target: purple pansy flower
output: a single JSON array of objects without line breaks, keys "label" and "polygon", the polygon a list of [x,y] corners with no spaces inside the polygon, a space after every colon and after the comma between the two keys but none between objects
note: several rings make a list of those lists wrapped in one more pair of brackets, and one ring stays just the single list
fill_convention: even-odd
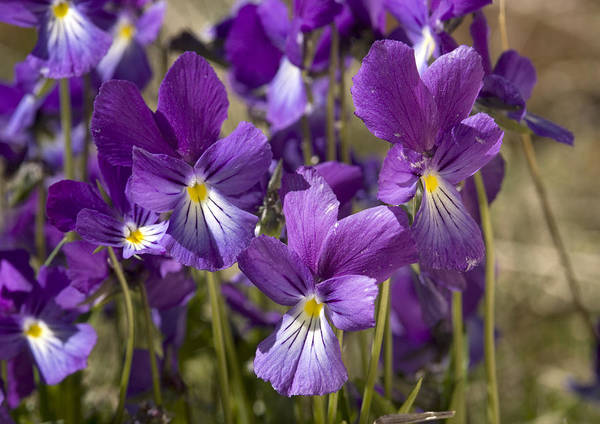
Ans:
[{"label": "purple pansy flower", "polygon": [[438,59],[424,72],[422,80],[418,74],[412,49],[399,41],[375,41],[355,78],[352,93],[356,108],[356,115],[362,119],[373,134],[394,144],[386,157],[379,179],[379,199],[389,204],[402,204],[414,198],[420,182],[423,188],[423,198],[412,227],[421,261],[427,268],[469,270],[483,260],[484,246],[480,229],[462,204],[456,185],[476,172],[494,157],[500,149],[503,133],[489,116],[482,113],[468,116],[482,85],[483,71],[479,55],[471,48],[462,46]]},{"label": "purple pansy flower", "polygon": [[96,341],[96,333],[89,324],[74,324],[77,313],[72,309],[75,305],[74,298],[72,303],[63,297],[63,305],[59,306],[55,300],[70,283],[63,269],[41,267],[37,281],[32,277],[33,272],[27,265],[14,263],[10,260],[2,259],[0,263],[0,342],[0,358],[18,362],[12,362],[22,371],[14,370],[19,374],[25,373],[33,377],[32,373],[27,371],[33,361],[36,365],[44,382],[51,385],[59,383],[67,376],[86,367],[87,359]]},{"label": "purple pansy flower", "polygon": [[456,47],[456,43],[444,28],[444,22],[454,18],[460,17],[478,10],[493,1],[489,0],[384,0],[386,9],[400,22],[404,34],[399,38],[409,42],[414,49],[416,62],[419,73],[422,74],[427,67],[429,60],[452,50]]},{"label": "purple pansy flower", "polygon": [[273,387],[282,395],[321,395],[338,390],[347,379],[347,373],[341,358],[339,344],[330,326],[328,319],[337,327],[346,331],[354,331],[374,326],[374,303],[377,293],[377,282],[386,279],[395,269],[416,259],[416,254],[411,236],[407,230],[408,222],[403,209],[383,206],[369,209],[337,221],[339,203],[331,189],[314,168],[301,168],[297,174],[285,175],[282,185],[283,209],[286,218],[287,246],[276,239],[264,236],[254,239],[247,250],[240,255],[239,267],[256,286],[274,301],[291,308],[282,318],[273,334],[258,345],[253,368],[257,376],[272,383]]},{"label": "purple pansy flower", "polygon": [[3,0],[0,4],[0,20],[10,24],[26,27],[38,27],[38,40],[31,55],[38,60],[42,66],[42,73],[45,77],[57,79],[83,75],[97,65],[110,47],[111,39],[110,35],[96,25],[96,20],[103,15],[102,8],[106,0]]},{"label": "purple pansy flower", "polygon": [[50,186],[47,201],[47,213],[50,223],[63,232],[76,230],[83,239],[93,244],[118,247],[123,248],[123,257],[128,258],[136,254],[164,254],[164,247],[160,244],[167,230],[168,222],[159,222],[159,215],[141,207],[130,200],[130,196],[126,192],[127,181],[131,174],[131,168],[110,165],[105,159],[99,156],[99,165],[113,207],[107,205],[96,188],[86,183],[68,180],[64,180]]},{"label": "purple pansy flower", "polygon": [[484,70],[486,74],[478,102],[484,106],[507,111],[508,117],[519,122],[523,122],[538,136],[551,138],[564,144],[573,145],[574,137],[570,131],[548,120],[527,111],[526,104],[531,95],[537,80],[535,67],[529,59],[520,55],[515,50],[508,50],[502,53],[493,69],[492,69],[488,47],[489,29],[484,14],[479,12],[475,16],[470,29],[473,40],[473,46],[482,57]]},{"label": "purple pansy flower", "polygon": [[166,3],[162,0],[148,7],[139,17],[135,7],[126,8],[118,13],[115,24],[112,29],[113,37],[113,42],[107,53],[100,62],[96,69],[102,81],[113,79],[133,81],[140,89],[144,88],[151,79],[152,73],[145,50],[146,46],[155,40],[162,25],[166,7]]},{"label": "purple pansy flower", "polygon": [[255,205],[255,196],[248,195],[256,191],[257,184],[266,173],[271,161],[271,152],[265,136],[251,124],[243,122],[228,136],[219,140],[220,127],[227,114],[228,101],[225,89],[208,63],[202,57],[190,52],[182,55],[169,70],[160,87],[157,113],[153,113],[145,104],[136,86],[126,81],[109,81],[103,85],[96,100],[92,123],[92,133],[100,154],[113,164],[123,166],[133,166],[133,174],[128,187],[128,194],[132,201],[153,212],[160,213],[171,212],[164,244],[168,253],[183,264],[203,269],[215,270],[230,267],[236,260],[237,256],[250,242],[258,218],[248,211]]}]

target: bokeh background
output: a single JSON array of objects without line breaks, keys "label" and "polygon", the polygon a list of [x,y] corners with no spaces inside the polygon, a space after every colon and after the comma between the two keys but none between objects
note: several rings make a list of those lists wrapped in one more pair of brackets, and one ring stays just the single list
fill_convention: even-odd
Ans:
[{"label": "bokeh background", "polygon": [[[502,150],[507,166],[503,188],[492,209],[498,256],[499,280],[497,285],[498,363],[499,390],[503,422],[537,424],[600,423],[600,405],[581,400],[568,389],[569,381],[588,382],[594,380],[592,343],[584,325],[576,312],[527,170],[518,135],[507,133]],[[510,46],[533,61],[538,73],[538,83],[528,104],[529,109],[570,129],[575,135],[575,148],[544,139],[534,139],[535,147],[550,200],[574,265],[587,307],[596,315],[600,315],[600,144],[598,129],[600,122],[600,0],[507,0],[507,21]],[[167,15],[160,42],[165,43],[186,28],[201,37],[209,25],[227,14],[232,2],[216,0],[169,0]],[[0,79],[12,80],[12,68],[35,45],[35,35],[32,31],[0,24]],[[188,399],[197,408],[211,408],[210,395],[216,389],[206,378],[214,372],[209,346],[192,348],[197,357],[185,375],[191,392]],[[104,363],[106,352],[99,348],[91,357],[93,371],[88,382],[89,391],[85,400],[88,404],[116,403],[116,392],[105,377],[120,370],[117,363],[108,366]],[[483,369],[481,365],[472,373],[468,391],[470,423],[484,423],[485,390]],[[384,154],[389,145],[372,137],[358,118],[351,117],[350,143],[358,152]],[[494,62],[501,50],[498,26],[498,7],[495,3],[484,11],[491,26],[491,49]],[[247,119],[244,106],[231,94],[229,118],[222,130],[229,133],[240,120]],[[163,75],[158,75],[144,94],[150,105],[156,102],[157,87]],[[152,46],[151,55],[156,71],[164,67],[164,58],[158,46]],[[469,43],[468,17],[455,34],[459,42]],[[111,336],[112,328],[101,329],[100,339]],[[347,74],[348,79],[355,74],[359,66],[356,62]],[[170,53],[168,60],[173,61],[178,53]]]}]

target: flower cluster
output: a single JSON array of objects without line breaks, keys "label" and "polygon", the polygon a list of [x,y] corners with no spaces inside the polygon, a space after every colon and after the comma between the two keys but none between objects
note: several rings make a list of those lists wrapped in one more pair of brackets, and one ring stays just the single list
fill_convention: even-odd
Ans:
[{"label": "flower cluster", "polygon": [[[533,63],[513,50],[505,51],[492,69],[488,44],[488,28],[482,10],[491,0],[294,0],[290,11],[283,0],[241,2],[200,41],[187,33],[170,41],[170,47],[189,50],[179,56],[161,79],[156,109],[149,108],[141,92],[153,77],[146,47],[156,41],[166,11],[166,1],[9,0],[0,2],[0,21],[37,28],[38,42],[26,60],[15,67],[15,82],[0,85],[0,213],[0,358],[7,363],[0,380],[0,421],[39,385],[54,385],[84,368],[95,345],[114,344],[126,347],[116,420],[122,420],[127,396],[137,420],[149,419],[152,409],[133,404],[152,387],[155,405],[166,418],[170,408],[162,404],[161,388],[188,393],[183,370],[200,350],[210,317],[225,421],[231,422],[229,383],[239,404],[235,414],[249,413],[244,386],[265,392],[240,366],[239,354],[245,354],[254,374],[284,396],[318,396],[338,392],[349,380],[353,393],[362,388],[360,423],[368,419],[384,329],[388,330],[386,369],[409,379],[424,369],[438,377],[448,369],[450,339],[460,353],[462,320],[469,336],[471,365],[482,358],[483,324],[476,311],[496,263],[486,255],[488,206],[500,191],[505,168],[500,152],[507,120],[521,130],[573,145],[571,132],[528,111],[526,105],[536,80]],[[391,145],[384,161],[352,151],[348,143],[349,96],[356,114],[373,136]],[[222,134],[229,107],[227,89],[207,59],[223,65],[229,88],[247,108],[251,122],[235,122],[229,134]],[[456,44],[451,34],[469,16],[474,47]],[[351,346],[357,345],[365,362],[371,353],[371,372],[359,379]],[[372,351],[359,336],[344,342],[342,334],[376,328]],[[127,322],[127,334],[106,339],[110,322]],[[361,65],[348,88],[346,73],[356,58]],[[330,397],[330,413],[338,414],[337,397]],[[214,283],[223,274],[232,279],[224,285]],[[210,310],[201,306],[208,287]],[[457,389],[463,376],[449,374]],[[386,394],[391,405],[399,401],[394,392]],[[449,409],[442,399],[435,405]]]}]

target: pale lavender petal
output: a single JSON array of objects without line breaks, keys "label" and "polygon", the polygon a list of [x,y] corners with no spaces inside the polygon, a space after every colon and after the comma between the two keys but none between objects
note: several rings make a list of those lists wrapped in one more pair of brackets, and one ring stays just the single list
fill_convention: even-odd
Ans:
[{"label": "pale lavender petal", "polygon": [[428,3],[426,0],[384,0],[385,7],[402,25],[406,30],[414,32],[420,32],[421,28],[425,26],[428,22],[428,14],[429,16]]},{"label": "pale lavender petal", "polygon": [[377,283],[374,279],[359,275],[346,275],[344,276],[331,278],[322,282],[317,285],[317,294],[320,301],[327,305],[331,320],[336,328],[346,331],[356,331],[370,328],[375,326],[375,301],[377,297],[378,290]]},{"label": "pale lavender petal", "polygon": [[421,205],[416,215],[412,228],[412,233],[417,246],[420,257],[420,262],[426,267],[437,269],[453,269],[466,271],[476,266],[484,256],[484,248],[481,230],[465,209],[459,194],[452,184],[440,177],[436,177],[436,187],[426,186]]},{"label": "pale lavender petal", "polygon": [[159,92],[157,113],[166,119],[177,139],[177,151],[188,162],[195,162],[206,149],[218,139],[221,126],[227,115],[228,102],[225,88],[208,62],[200,56],[192,52],[186,52],[178,58],[168,71],[160,86]]},{"label": "pale lavender petal", "polygon": [[345,275],[363,275],[373,278],[380,282],[390,277],[395,270],[403,266],[417,261],[417,255],[412,237],[409,230],[408,218],[401,207],[393,207],[380,206],[361,211],[337,222],[329,231],[321,249],[318,265],[318,275],[322,278],[328,278]]},{"label": "pale lavender petal", "polygon": [[322,245],[330,228],[337,222],[339,203],[330,187],[314,168],[301,168],[297,174],[285,175],[282,181],[283,205],[283,210],[286,220],[286,229],[289,247],[298,254],[311,271],[316,272],[318,260]]},{"label": "pale lavender petal", "polygon": [[342,359],[338,341],[330,327],[323,311],[317,316],[308,315],[304,310],[304,302],[300,303],[284,315],[275,332],[259,344],[254,362],[254,371],[259,378],[271,382],[275,390],[284,396],[301,395],[322,395],[338,391],[348,378]]},{"label": "pale lavender petal", "polygon": [[481,63],[481,58],[473,48],[465,46],[461,46],[451,52],[440,57],[426,69],[423,75],[423,81],[431,93],[437,106],[439,123],[441,131],[446,131],[468,117],[482,85],[484,73]]},{"label": "pale lavender petal", "polygon": [[233,133],[210,146],[202,155],[195,165],[196,175],[223,194],[229,196],[242,194],[252,188],[267,172],[270,165],[272,156],[266,136],[258,129],[248,122],[241,122]]},{"label": "pale lavender petal", "polygon": [[103,84],[95,101],[91,124],[91,133],[100,153],[113,165],[132,166],[132,150],[135,145],[153,153],[175,155],[175,149],[163,137],[154,119],[153,113],[146,105],[136,85],[128,81],[109,81]]},{"label": "pale lavender petal", "polygon": [[355,114],[364,121],[367,127],[374,135],[392,143],[401,143],[415,151],[426,151],[433,148],[438,127],[437,109],[433,98],[421,80],[417,71],[413,50],[403,43],[391,40],[374,42],[368,54],[364,59],[358,74],[353,79],[354,84],[351,91],[356,109]]},{"label": "pale lavender petal", "polygon": [[288,7],[282,0],[263,0],[257,7],[257,12],[263,27],[264,31],[271,41],[279,50],[283,51],[285,47],[286,38],[290,30],[290,23]]},{"label": "pale lavender petal", "polygon": [[415,195],[420,173],[421,173],[425,160],[422,154],[413,151],[398,144],[393,146],[388,153],[384,161],[379,177],[378,186],[378,199],[389,204],[398,205],[408,202]]},{"label": "pale lavender petal", "polygon": [[149,210],[160,213],[172,211],[185,194],[185,188],[193,177],[193,168],[182,160],[166,155],[156,155],[134,147],[133,173],[127,188],[129,197],[132,201]]},{"label": "pale lavender petal", "polygon": [[574,136],[570,131],[546,119],[528,112],[524,118],[525,122],[532,131],[538,136],[551,138],[559,142],[572,146],[574,142]]},{"label": "pale lavender petal", "polygon": [[136,27],[135,38],[143,45],[151,44],[156,39],[161,28],[166,10],[166,1],[158,1],[147,8],[137,22]]},{"label": "pale lavender petal", "polygon": [[87,359],[96,342],[97,337],[93,328],[87,324],[70,325],[46,323],[50,334],[43,334],[38,338],[28,337],[29,345],[41,375],[45,383],[51,385],[57,384],[70,374],[83,369],[87,366]]},{"label": "pale lavender petal", "polygon": [[459,125],[452,129],[452,137],[448,137],[438,148],[433,159],[434,165],[442,177],[454,185],[475,173],[497,155],[502,144],[503,132],[496,124],[492,118],[485,114],[479,113],[466,119]]},{"label": "pale lavender petal", "polygon": [[28,292],[32,291],[33,287],[32,283],[10,262],[7,260],[2,259],[0,262],[0,292],[5,289],[11,292]]},{"label": "pale lavender petal", "polygon": [[302,76],[301,69],[293,64],[287,58],[283,57],[277,73],[267,89],[267,119],[272,126],[274,131],[287,127],[300,119],[305,112],[308,104]]},{"label": "pale lavender petal", "polygon": [[303,263],[298,255],[278,240],[267,236],[261,236],[252,240],[249,247],[238,257],[238,264],[241,270],[248,278],[255,285],[264,293],[275,302],[283,305],[292,306],[299,302],[304,297],[314,292],[314,282],[311,272]]}]

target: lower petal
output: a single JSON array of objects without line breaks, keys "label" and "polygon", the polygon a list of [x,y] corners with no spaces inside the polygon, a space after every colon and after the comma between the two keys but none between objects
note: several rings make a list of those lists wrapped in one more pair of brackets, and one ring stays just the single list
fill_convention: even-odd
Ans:
[{"label": "lower petal", "polygon": [[347,379],[347,373],[341,358],[341,353],[337,339],[327,321],[323,309],[317,314],[310,314],[304,311],[306,301],[303,301],[283,316],[275,332],[258,345],[253,369],[258,377],[270,382],[279,393],[286,396],[299,395],[322,395],[334,392],[340,389]]}]

